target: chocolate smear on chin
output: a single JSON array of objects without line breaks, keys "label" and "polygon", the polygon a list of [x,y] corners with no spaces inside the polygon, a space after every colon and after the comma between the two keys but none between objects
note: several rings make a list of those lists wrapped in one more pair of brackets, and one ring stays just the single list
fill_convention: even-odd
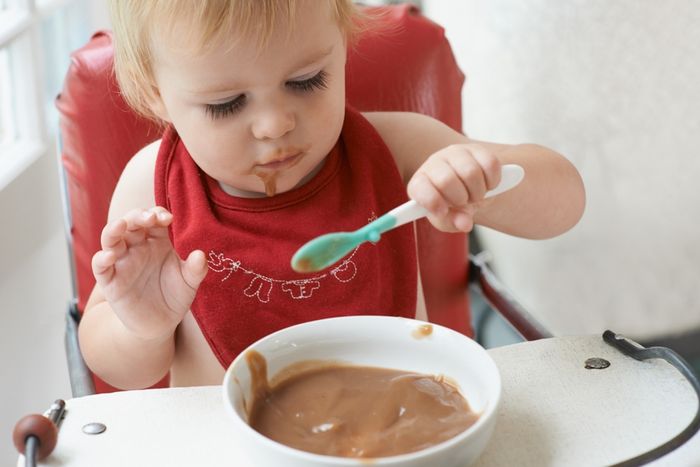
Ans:
[{"label": "chocolate smear on chin", "polygon": [[262,170],[256,170],[252,173],[259,178],[260,178],[264,185],[266,196],[271,197],[276,194],[277,184],[277,177],[278,173],[275,171],[269,172]]}]

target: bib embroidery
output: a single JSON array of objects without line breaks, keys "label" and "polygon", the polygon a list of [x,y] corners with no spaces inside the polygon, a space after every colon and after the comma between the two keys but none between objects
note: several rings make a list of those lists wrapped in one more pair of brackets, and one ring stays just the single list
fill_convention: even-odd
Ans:
[{"label": "bib embroidery", "polygon": [[332,277],[341,283],[347,283],[353,280],[357,274],[357,264],[352,260],[360,247],[358,246],[337,266],[325,273],[306,279],[280,279],[267,276],[241,266],[241,261],[228,258],[222,253],[210,251],[207,263],[209,269],[217,273],[227,273],[220,279],[223,283],[234,273],[239,272],[252,276],[248,285],[243,292],[245,296],[256,299],[262,303],[269,303],[271,294],[277,285],[294,300],[298,300],[310,298],[316,290],[321,288],[322,282]]}]

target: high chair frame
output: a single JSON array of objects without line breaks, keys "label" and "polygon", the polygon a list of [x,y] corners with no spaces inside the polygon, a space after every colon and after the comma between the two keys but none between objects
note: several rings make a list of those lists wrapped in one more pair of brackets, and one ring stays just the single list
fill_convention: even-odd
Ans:
[{"label": "high chair frame", "polygon": [[[100,31],[82,48],[73,53],[63,89],[55,101],[60,114],[60,164],[64,197],[66,232],[69,244],[74,297],[67,312],[66,346],[72,390],[75,396],[115,390],[91,374],[81,356],[77,338],[77,327],[88,297],[94,285],[90,262],[92,256],[99,248],[100,233],[107,220],[107,211],[112,191],[125,164],[142,146],[160,137],[160,129],[130,110],[122,98],[112,70],[112,37],[110,31]],[[432,116],[461,132],[461,91],[465,78],[457,65],[442,28],[421,15],[417,8],[409,5],[370,8],[373,13],[381,13],[382,27],[364,33],[349,51],[346,75],[348,102],[361,111],[385,110],[418,112]],[[516,302],[487,266],[482,256],[469,256],[467,235],[443,233],[435,229],[424,219],[416,223],[419,262],[429,321],[446,326],[469,335],[473,334],[469,312],[468,284],[481,293],[526,340],[549,336],[548,332]]]}]

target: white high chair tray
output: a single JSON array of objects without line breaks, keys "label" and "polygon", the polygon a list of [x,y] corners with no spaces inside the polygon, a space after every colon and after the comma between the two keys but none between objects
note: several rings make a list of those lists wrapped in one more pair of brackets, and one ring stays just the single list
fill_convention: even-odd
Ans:
[{"label": "white high chair tray", "polygon": [[[489,350],[500,370],[503,382],[503,397],[494,434],[486,450],[474,466],[556,466],[609,465],[638,455],[675,436],[689,424],[698,408],[698,401],[692,387],[674,367],[662,360],[636,361],[604,343],[600,336],[561,337],[521,343]],[[220,385],[203,387],[134,391],[90,396],[67,400],[65,417],[60,427],[57,448],[39,466],[135,466],[250,465],[241,456],[224,408]],[[649,465],[657,466],[700,466],[700,433],[674,451]],[[612,364],[606,369],[585,369],[584,362],[591,357],[604,358]],[[91,422],[106,424],[106,431],[98,435],[83,434],[82,427]],[[24,461],[21,455],[17,464],[23,467]]]}]

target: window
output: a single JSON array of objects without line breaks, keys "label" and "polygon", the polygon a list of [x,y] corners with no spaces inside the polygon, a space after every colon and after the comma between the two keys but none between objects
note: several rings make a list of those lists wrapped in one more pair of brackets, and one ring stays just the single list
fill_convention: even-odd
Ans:
[{"label": "window", "polygon": [[[11,110],[13,106],[11,99],[10,84],[9,79],[10,75],[9,52],[4,49],[0,49],[0,147],[8,146],[14,139],[15,135],[14,124],[14,120],[11,115]],[[4,1],[0,6],[0,8],[5,8]]]},{"label": "window", "polygon": [[54,98],[60,90],[69,62],[69,52],[86,43],[91,32],[89,24],[90,0],[0,0],[0,190],[34,160],[46,152],[55,138],[58,118],[54,104]]}]

